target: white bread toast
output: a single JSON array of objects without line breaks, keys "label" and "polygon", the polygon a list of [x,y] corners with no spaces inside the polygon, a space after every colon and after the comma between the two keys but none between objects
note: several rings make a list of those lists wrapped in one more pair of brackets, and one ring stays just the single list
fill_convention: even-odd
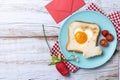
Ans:
[{"label": "white bread toast", "polygon": [[[68,41],[66,45],[66,50],[71,51],[78,52],[82,52],[84,57],[87,58],[93,57],[99,55],[103,54],[102,53],[102,49],[98,46],[96,46],[97,40],[99,35],[100,29],[98,25],[94,23],[91,23],[79,21],[75,21],[71,23],[70,22],[68,29]],[[85,43],[81,44],[78,43],[74,38],[75,32],[78,32],[76,31],[81,31],[86,33],[88,38],[87,37],[87,41]]]}]

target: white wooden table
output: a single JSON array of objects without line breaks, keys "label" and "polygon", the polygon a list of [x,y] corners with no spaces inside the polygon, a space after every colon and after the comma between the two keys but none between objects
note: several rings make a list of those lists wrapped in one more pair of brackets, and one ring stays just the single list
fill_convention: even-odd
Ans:
[{"label": "white wooden table", "polygon": [[[98,68],[89,70],[83,69],[81,69],[75,73],[71,73],[69,77],[64,77],[59,74],[56,69],[55,66],[48,66],[48,65],[51,61],[50,53],[45,41],[43,35],[41,24],[45,24],[45,26],[54,26],[61,27],[61,26],[64,21],[58,24],[56,24],[50,15],[44,7],[44,6],[52,0],[0,0],[0,80],[118,80],[120,75],[119,74],[120,69],[119,65],[120,59],[119,60],[120,47],[120,43],[118,43],[117,49],[112,58],[104,65]],[[96,3],[99,7],[101,7],[104,11],[109,13],[113,11],[118,10],[120,13],[120,0],[85,0],[86,4],[83,8],[80,9],[80,10],[84,9],[92,2]],[[51,46],[53,45],[55,40],[57,40],[58,32],[59,34],[59,28],[47,27],[45,29]]]}]

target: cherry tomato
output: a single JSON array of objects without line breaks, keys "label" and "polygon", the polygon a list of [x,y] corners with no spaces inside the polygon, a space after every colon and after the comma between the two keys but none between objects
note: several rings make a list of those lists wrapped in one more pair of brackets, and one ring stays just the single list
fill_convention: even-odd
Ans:
[{"label": "cherry tomato", "polygon": [[114,40],[114,38],[112,34],[108,34],[107,36],[106,34],[106,40],[110,42]]},{"label": "cherry tomato", "polygon": [[100,45],[104,47],[108,45],[108,43],[106,39],[101,39],[100,41]]},{"label": "cherry tomato", "polygon": [[103,29],[102,34],[104,37],[109,34],[108,30],[104,30]]}]

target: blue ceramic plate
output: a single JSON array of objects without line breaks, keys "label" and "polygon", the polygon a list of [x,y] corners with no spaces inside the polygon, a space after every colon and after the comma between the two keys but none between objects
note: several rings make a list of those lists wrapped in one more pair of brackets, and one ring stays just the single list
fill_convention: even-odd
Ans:
[{"label": "blue ceramic plate", "polygon": [[[78,63],[79,62],[69,61],[73,64],[80,67],[81,68],[95,68],[100,66],[107,62],[112,56],[116,48],[117,42],[117,37],[115,29],[113,25],[109,19],[105,16],[97,12],[93,11],[92,11],[86,10],[88,11],[81,11],[73,15],[66,20],[62,27],[60,31],[59,38],[59,40],[60,48],[62,52],[65,57],[65,58],[69,58],[72,55],[77,55],[79,59],[80,62]],[[104,38],[100,33],[100,37],[99,35],[98,40],[97,45],[101,47],[102,48],[103,52],[102,55],[96,57],[90,58],[84,58],[81,53],[77,53],[69,52],[66,50],[66,44],[68,40],[68,25],[72,22],[76,20],[80,20],[81,21],[88,22],[97,23],[99,26],[101,30],[105,30],[106,29],[111,33],[112,33],[114,37],[114,41],[113,41],[108,44],[110,45],[106,47],[102,47],[99,44],[100,39]]]}]

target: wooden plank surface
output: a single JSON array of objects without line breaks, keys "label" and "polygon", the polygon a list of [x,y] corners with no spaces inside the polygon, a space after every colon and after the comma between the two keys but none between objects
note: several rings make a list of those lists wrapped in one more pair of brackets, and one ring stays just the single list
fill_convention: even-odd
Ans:
[{"label": "wooden plank surface", "polygon": [[[110,61],[101,67],[94,69],[91,70],[81,69],[75,73],[71,73],[70,77],[64,77],[59,74],[56,70],[54,66],[48,66],[48,62],[49,64],[51,60],[50,54],[45,41],[40,39],[31,39],[25,38],[21,39],[14,39],[4,40],[6,39],[0,40],[0,53],[1,51],[0,58],[0,75],[0,79],[7,80],[26,80],[30,79],[37,80],[46,80],[50,78],[50,79],[52,78],[54,80],[58,79],[59,80],[70,80],[74,79],[76,80],[80,78],[84,80],[87,80],[88,78],[84,76],[88,76],[91,77],[90,80],[96,80],[94,79],[102,80],[109,79],[113,80],[117,80],[118,78],[118,53],[119,51],[116,52]],[[54,42],[55,41],[50,39],[49,41],[51,45],[54,43]],[[24,43],[24,47],[23,45]],[[56,77],[53,77],[54,76]]]},{"label": "wooden plank surface", "polygon": [[[48,66],[48,65],[51,61],[50,53],[43,36],[42,25],[43,23],[45,26],[45,28],[49,42],[51,47],[57,39],[57,37],[59,33],[60,28],[64,21],[58,24],[56,24],[52,18],[44,7],[44,6],[52,0],[0,0],[0,80],[117,80],[119,79],[120,65],[119,67],[120,61],[119,56],[120,50],[120,41],[119,41],[116,52],[115,52],[113,56],[107,63],[100,67],[99,68],[87,70],[88,69],[80,69],[76,72],[74,73],[70,73],[70,77],[64,77],[59,74],[56,69],[55,66]],[[120,6],[119,4],[120,0],[112,1],[114,0],[85,0],[86,4],[86,5],[79,10],[83,10],[92,2],[96,3],[99,7],[101,7],[106,13],[108,12],[109,13],[117,10],[120,11]]]},{"label": "wooden plank surface", "polygon": [[[0,27],[0,34],[1,32],[0,36],[1,38],[10,37],[39,37],[43,36],[43,33],[42,24],[37,23],[39,24],[32,24],[28,23],[26,24],[1,24]],[[49,36],[58,36],[58,35],[60,28],[59,26],[49,25],[44,25],[45,27],[46,35]]]}]

